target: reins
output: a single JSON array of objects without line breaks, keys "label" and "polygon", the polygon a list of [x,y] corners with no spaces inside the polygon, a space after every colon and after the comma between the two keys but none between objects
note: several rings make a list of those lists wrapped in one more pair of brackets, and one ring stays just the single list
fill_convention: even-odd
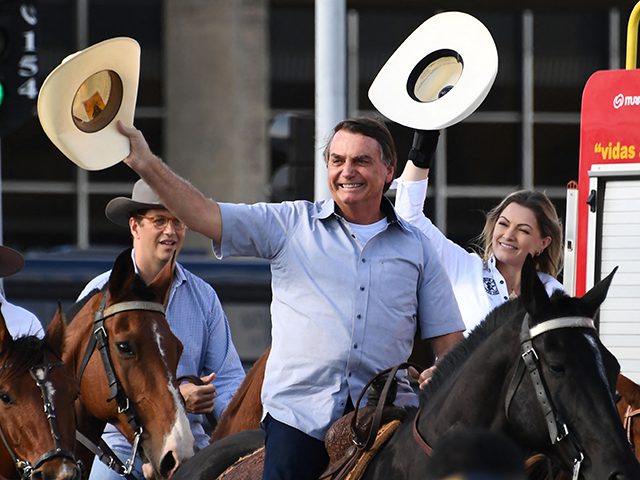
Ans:
[{"label": "reins", "polygon": [[131,480],[135,478],[131,475],[141,436],[143,432],[143,425],[130,403],[129,399],[116,374],[110,354],[107,332],[103,322],[108,318],[122,312],[136,310],[153,311],[165,314],[164,306],[156,302],[140,301],[134,301],[120,302],[106,307],[108,292],[104,293],[100,306],[94,317],[94,329],[83,358],[79,372],[78,381],[81,385],[83,373],[96,347],[100,353],[109,385],[111,397],[107,401],[115,400],[118,407],[118,413],[125,413],[129,424],[134,432],[134,441],[131,456],[124,465],[101,438],[99,448],[79,432],[76,433],[77,439],[86,447],[98,456],[103,463],[121,475]]},{"label": "reins", "polygon": [[[43,354],[43,363],[39,365],[35,365],[30,368],[29,373],[36,383],[40,390],[44,406],[44,410],[48,423],[54,446],[53,450],[51,450],[43,454],[31,465],[28,461],[19,459],[10,445],[5,435],[1,425],[0,426],[0,436],[7,450],[11,456],[16,469],[23,480],[30,480],[34,471],[48,461],[55,458],[67,458],[73,463],[77,465],[82,472],[83,468],[81,461],[76,461],[74,453],[62,448],[56,420],[55,409],[51,396],[46,384],[49,378],[49,372],[54,367],[64,367],[64,362],[49,363],[46,358],[46,354]],[[40,376],[35,372],[41,369],[44,373]]]}]

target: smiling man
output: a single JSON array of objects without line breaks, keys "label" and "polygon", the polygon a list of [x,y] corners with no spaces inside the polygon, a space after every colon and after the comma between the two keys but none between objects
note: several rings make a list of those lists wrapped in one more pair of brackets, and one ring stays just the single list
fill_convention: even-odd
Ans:
[{"label": "smiling man", "polygon": [[[166,311],[166,317],[172,331],[182,342],[184,349],[178,365],[177,376],[192,375],[200,376],[205,385],[198,386],[186,382],[179,387],[184,398],[193,434],[200,448],[204,448],[210,441],[203,427],[203,414],[213,411],[219,418],[244,378],[244,370],[232,340],[228,322],[216,293],[209,284],[176,263],[174,270],[174,278],[169,295]],[[119,225],[128,227],[133,239],[132,258],[136,271],[146,284],[150,284],[174,254],[179,254],[184,241],[186,230],[185,224],[164,206],[158,197],[142,179],[133,186],[132,198],[120,197],[112,199],[108,204],[105,211],[107,218]],[[130,457],[132,448],[128,441],[111,425],[106,426],[103,438],[115,453],[124,461]],[[96,458],[91,471],[90,480],[121,479],[119,474],[108,468]],[[108,271],[93,279],[80,294],[79,299],[83,298],[96,288],[103,288],[112,272]],[[141,478],[141,460],[136,458],[137,477]]]},{"label": "smiling man", "polygon": [[[131,154],[124,160],[157,192],[164,204],[191,228],[211,238],[216,256],[252,256],[270,259],[272,275],[272,345],[262,389],[263,415],[262,425],[266,433],[264,479],[317,479],[329,462],[323,440],[329,425],[351,408],[366,383],[378,372],[406,361],[412,350],[414,337],[418,324],[423,338],[430,338],[439,358],[461,338],[464,326],[447,276],[434,249],[421,232],[397,216],[390,201],[382,194],[393,180],[396,158],[393,140],[384,123],[365,117],[339,122],[325,152],[331,199],[317,202],[297,201],[277,204],[263,203],[252,205],[219,203],[209,199],[176,175],[151,151],[139,130],[118,125],[121,132],[130,138]],[[417,404],[417,398],[404,375],[398,377],[397,405]]]}]

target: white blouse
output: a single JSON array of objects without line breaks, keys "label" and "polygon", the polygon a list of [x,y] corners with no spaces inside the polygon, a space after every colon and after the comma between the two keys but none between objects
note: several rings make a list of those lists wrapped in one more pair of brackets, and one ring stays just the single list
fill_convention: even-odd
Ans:
[{"label": "white blouse", "polygon": [[[398,214],[421,230],[429,239],[437,251],[449,276],[466,328],[465,335],[481,322],[493,309],[510,299],[505,279],[496,267],[496,260],[492,255],[486,265],[478,254],[469,252],[446,237],[423,213],[423,207],[427,192],[428,180],[405,182],[396,178],[390,188],[397,188],[395,207]],[[548,294],[550,295],[557,289],[564,290],[562,285],[551,275],[538,271],[538,276],[543,283]]]}]

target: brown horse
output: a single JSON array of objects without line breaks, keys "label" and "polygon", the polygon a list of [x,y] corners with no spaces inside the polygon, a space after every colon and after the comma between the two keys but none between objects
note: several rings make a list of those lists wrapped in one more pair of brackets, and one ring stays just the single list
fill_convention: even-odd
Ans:
[{"label": "brown horse", "polygon": [[65,340],[65,322],[55,321],[49,326],[44,339],[33,336],[25,336],[13,339],[0,312],[0,435],[0,475],[5,479],[62,480],[80,480],[81,471],[77,464],[73,453],[75,442],[75,421],[74,402],[78,392],[78,383],[61,361]]},{"label": "brown horse", "polygon": [[[107,422],[113,424],[135,447],[140,446],[139,453],[145,464],[145,478],[170,479],[177,469],[195,453],[195,443],[175,378],[177,366],[183,348],[181,343],[171,331],[165,316],[163,304],[171,286],[174,258],[148,287],[135,272],[130,248],[118,255],[105,291],[93,292],[69,310],[68,347],[63,358],[81,384],[81,393],[76,405],[79,431],[95,444],[99,439]],[[89,469],[94,455],[83,447],[78,452]]]},{"label": "brown horse", "polygon": [[210,443],[217,441],[236,433],[243,431],[258,429],[262,414],[261,391],[264,378],[266,364],[270,350],[270,346],[255,363],[249,371],[229,404],[222,415],[210,439]]},{"label": "brown horse", "polygon": [[640,459],[640,423],[632,421],[634,417],[640,414],[640,386],[621,374],[620,374],[617,381],[616,389],[621,398],[617,403],[617,407],[627,434],[627,438],[633,447],[637,458]]}]

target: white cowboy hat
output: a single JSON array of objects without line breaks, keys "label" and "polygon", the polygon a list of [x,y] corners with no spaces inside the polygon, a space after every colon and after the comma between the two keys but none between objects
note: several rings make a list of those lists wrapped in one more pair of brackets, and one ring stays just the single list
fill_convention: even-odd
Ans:
[{"label": "white cowboy hat", "polygon": [[374,80],[368,92],[371,102],[384,116],[397,123],[411,128],[425,130],[437,130],[456,124],[475,111],[485,98],[494,82],[498,67],[497,49],[490,33],[482,23],[472,16],[461,12],[444,12],[429,18],[408,37],[387,61]]},{"label": "white cowboy hat", "polygon": [[130,152],[130,141],[117,130],[116,121],[121,120],[127,126],[132,127],[138,89],[140,58],[140,45],[131,38],[120,37],[106,40],[67,57],[48,76],[43,83],[38,98],[38,115],[43,129],[52,142],[73,162],[86,170],[101,170],[116,164],[128,156]]}]

